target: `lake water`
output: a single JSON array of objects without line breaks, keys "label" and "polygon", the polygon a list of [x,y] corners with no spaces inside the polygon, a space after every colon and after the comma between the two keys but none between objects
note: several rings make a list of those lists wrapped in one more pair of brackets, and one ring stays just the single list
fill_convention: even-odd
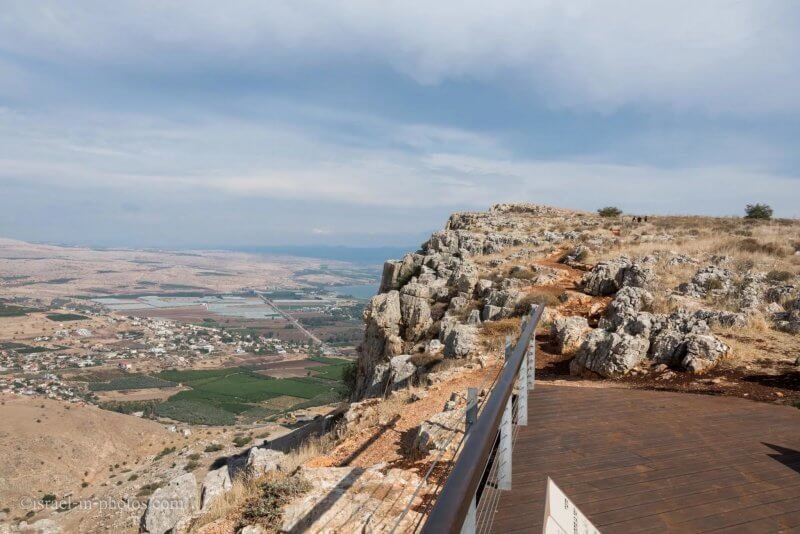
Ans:
[{"label": "lake water", "polygon": [[379,285],[377,282],[372,284],[358,285],[324,286],[324,290],[340,296],[352,296],[359,299],[367,300],[378,293]]}]

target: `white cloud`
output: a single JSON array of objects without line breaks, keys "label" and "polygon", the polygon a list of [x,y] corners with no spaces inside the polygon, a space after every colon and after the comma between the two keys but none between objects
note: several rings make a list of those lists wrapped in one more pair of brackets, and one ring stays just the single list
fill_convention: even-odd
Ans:
[{"label": "white cloud", "polygon": [[370,132],[379,146],[400,148],[378,148],[346,144],[296,128],[246,122],[211,116],[198,116],[189,125],[123,114],[95,115],[81,123],[69,114],[44,116],[6,112],[0,127],[0,181],[22,179],[31,184],[105,189],[122,199],[129,190],[146,190],[171,195],[187,190],[216,192],[229,197],[259,197],[405,209],[483,207],[495,202],[529,201],[591,209],[603,204],[616,204],[630,210],[657,213],[701,213],[736,214],[748,202],[768,202],[783,216],[797,216],[800,180],[753,167],[701,163],[663,168],[645,163],[611,163],[585,155],[579,160],[550,161],[508,156],[502,142],[487,135],[428,125],[392,125],[375,120]]},{"label": "white cloud", "polygon": [[[657,105],[687,110],[728,114],[793,113],[800,111],[800,66],[800,34],[796,28],[800,5],[792,0],[637,0],[570,0],[486,2],[482,0],[444,0],[437,2],[414,0],[273,1],[241,0],[221,3],[215,0],[148,2],[127,0],[69,3],[41,0],[6,1],[0,20],[0,50],[42,61],[98,65],[104,68],[129,67],[154,72],[173,72],[236,69],[246,72],[268,72],[281,68],[337,62],[384,65],[409,75],[424,85],[463,79],[510,83],[518,79],[554,105],[605,111],[625,106]],[[0,69],[0,87],[14,81]]]}]

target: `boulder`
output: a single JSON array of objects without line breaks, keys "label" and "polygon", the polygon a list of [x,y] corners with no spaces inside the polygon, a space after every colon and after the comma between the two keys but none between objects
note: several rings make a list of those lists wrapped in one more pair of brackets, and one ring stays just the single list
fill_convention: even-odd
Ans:
[{"label": "boulder", "polygon": [[194,474],[188,472],[170,481],[165,487],[157,489],[148,500],[148,504],[142,519],[141,530],[150,534],[164,534],[172,530],[183,520],[189,517],[197,510],[199,503],[198,486]]},{"label": "boulder", "polygon": [[454,271],[450,285],[452,287],[458,292],[468,294],[472,294],[479,280],[479,274],[477,268],[470,262],[465,262],[458,266]]},{"label": "boulder", "polygon": [[285,456],[282,452],[261,447],[254,447],[249,450],[246,464],[246,468],[251,475],[258,476],[266,473],[272,471],[280,470],[280,465]]},{"label": "boulder", "polygon": [[702,298],[709,294],[726,294],[730,292],[732,287],[732,276],[731,272],[724,268],[713,264],[698,270],[689,282],[682,284],[678,287],[678,291],[683,294],[697,298]]},{"label": "boulder", "polygon": [[581,375],[588,371],[607,378],[622,376],[641,364],[646,358],[649,347],[649,342],[647,338],[639,336],[632,336],[628,334],[619,334],[601,329],[596,329],[591,332],[578,350],[575,357],[570,364],[570,370],[572,374]]},{"label": "boulder", "polygon": [[682,366],[688,371],[695,373],[703,373],[712,368],[717,364],[719,360],[727,355],[729,351],[729,347],[712,335],[689,334],[686,338],[686,350],[685,355],[682,361]]},{"label": "boulder", "polygon": [[560,260],[560,262],[571,266],[582,265],[586,260],[591,252],[589,248],[583,244],[579,244],[566,253]]},{"label": "boulder", "polygon": [[664,365],[672,367],[680,364],[686,351],[685,335],[677,330],[669,328],[663,328],[651,338],[649,354],[652,363],[659,365]]},{"label": "boulder", "polygon": [[476,328],[472,325],[457,324],[448,329],[448,331],[443,341],[444,345],[444,349],[443,354],[445,358],[462,358],[467,357],[474,347],[476,336]]},{"label": "boulder", "polygon": [[581,289],[586,293],[594,296],[611,295],[615,293],[622,287],[625,271],[631,264],[631,260],[624,256],[615,259],[600,262],[582,277],[580,284]]},{"label": "boulder", "polygon": [[587,319],[579,316],[572,316],[570,317],[561,317],[554,320],[551,329],[551,336],[555,350],[559,354],[573,354],[581,345],[590,331]]},{"label": "boulder", "polygon": [[475,309],[471,311],[467,319],[467,324],[472,325],[480,325],[481,323],[481,315],[479,311]]},{"label": "boulder", "polygon": [[437,450],[454,449],[460,441],[460,435],[465,431],[465,415],[460,411],[449,410],[435,414],[421,424],[415,442],[415,448],[420,451],[426,453],[432,450]]},{"label": "boulder", "polygon": [[232,483],[228,467],[227,465],[215,470],[208,472],[202,484],[201,511],[207,511],[216,499],[231,489]]}]

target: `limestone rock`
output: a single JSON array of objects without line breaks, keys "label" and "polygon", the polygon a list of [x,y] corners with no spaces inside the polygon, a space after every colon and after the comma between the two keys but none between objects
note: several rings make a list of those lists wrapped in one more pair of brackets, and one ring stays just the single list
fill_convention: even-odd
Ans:
[{"label": "limestone rock", "polygon": [[702,373],[714,367],[720,359],[726,356],[729,351],[729,347],[712,335],[703,335],[691,334],[687,336],[686,347],[686,352],[681,365],[687,370],[694,373]]},{"label": "limestone rock", "polygon": [[282,452],[261,447],[254,447],[249,450],[246,465],[247,470],[252,474],[257,476],[272,471],[279,470],[281,463],[285,456]]},{"label": "limestone rock", "polygon": [[167,486],[157,489],[149,499],[146,510],[142,519],[142,530],[151,534],[164,534],[175,528],[178,523],[192,515],[197,509],[199,502],[197,482],[193,473],[187,473],[170,481]]},{"label": "limestone rock", "polygon": [[465,431],[465,416],[459,411],[450,410],[438,413],[429,418],[421,424],[415,443],[415,447],[422,452],[427,452],[431,450],[437,450],[454,449],[460,441],[460,435]]},{"label": "limestone rock", "polygon": [[[63,530],[53,519],[41,519],[30,524],[25,522],[21,523],[19,528],[19,532],[27,534],[62,534]],[[0,532],[2,532],[2,525],[0,525]],[[10,529],[9,532],[13,532]]]},{"label": "limestone rock", "polygon": [[450,286],[460,293],[472,294],[479,280],[479,274],[477,268],[471,263],[465,262],[455,269]]},{"label": "limestone rock", "polygon": [[712,264],[698,270],[690,281],[679,286],[678,291],[686,295],[698,298],[704,298],[708,293],[717,294],[725,294],[729,293],[732,287],[732,275],[730,271],[717,265]]},{"label": "limestone rock", "polygon": [[474,347],[476,336],[476,328],[472,325],[457,324],[448,329],[444,342],[444,349],[443,353],[445,358],[463,358],[468,356]]},{"label": "limestone rock", "polygon": [[566,253],[560,260],[560,262],[571,266],[576,266],[583,265],[591,252],[589,248],[583,244],[579,244]]},{"label": "limestone rock", "polygon": [[427,300],[418,297],[402,294],[400,300],[401,315],[404,327],[403,332],[403,337],[407,340],[412,341],[416,341],[422,338],[433,323],[430,306]]},{"label": "limestone rock", "polygon": [[684,338],[684,334],[676,330],[669,328],[664,328],[652,337],[649,352],[650,359],[654,364],[670,366],[670,367],[679,365],[683,358],[686,348],[686,344]]},{"label": "limestone rock", "polygon": [[596,329],[591,332],[581,346],[570,365],[571,374],[580,375],[587,370],[606,378],[623,376],[645,361],[649,347],[649,342],[647,338],[639,336],[632,336],[628,334],[619,334],[601,329]]},{"label": "limestone rock", "polygon": [[368,353],[374,358],[379,358],[383,356],[393,356],[401,343],[399,338],[401,318],[402,320],[399,291],[392,291],[372,297],[365,309],[364,316],[366,327],[364,346]]},{"label": "limestone rock", "polygon": [[208,472],[202,484],[201,510],[205,511],[209,509],[212,503],[219,497],[231,489],[232,483],[228,467],[227,465],[215,470]]},{"label": "limestone rock", "polygon": [[551,334],[556,352],[560,354],[572,354],[580,347],[590,330],[586,317],[572,316],[570,317],[561,317],[554,320],[551,329]]},{"label": "limestone rock", "polygon": [[592,270],[584,275],[580,283],[580,287],[585,293],[596,296],[609,295],[616,293],[622,287],[625,271],[631,264],[631,260],[624,256],[622,256],[616,259],[600,262],[593,267]]}]

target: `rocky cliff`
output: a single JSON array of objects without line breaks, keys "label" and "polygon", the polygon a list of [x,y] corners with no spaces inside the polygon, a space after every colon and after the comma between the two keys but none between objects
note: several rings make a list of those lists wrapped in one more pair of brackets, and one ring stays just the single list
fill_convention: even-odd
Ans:
[{"label": "rocky cliff", "polygon": [[[369,302],[364,314],[366,329],[359,356],[356,398],[385,395],[391,388],[419,377],[422,370],[415,367],[415,354],[450,360],[474,357],[482,323],[498,321],[526,313],[531,302],[548,303],[548,324],[552,324],[551,346],[556,353],[572,357],[570,368],[574,375],[614,378],[656,367],[696,373],[706,372],[732,353],[731,347],[716,335],[714,330],[765,323],[771,330],[798,332],[798,222],[759,225],[739,219],[684,218],[662,217],[645,222],[640,218],[604,218],[597,215],[532,204],[498,204],[486,212],[452,214],[442,231],[436,232],[415,252],[385,263],[379,293]],[[740,233],[726,238],[716,233],[720,227]]]}]

